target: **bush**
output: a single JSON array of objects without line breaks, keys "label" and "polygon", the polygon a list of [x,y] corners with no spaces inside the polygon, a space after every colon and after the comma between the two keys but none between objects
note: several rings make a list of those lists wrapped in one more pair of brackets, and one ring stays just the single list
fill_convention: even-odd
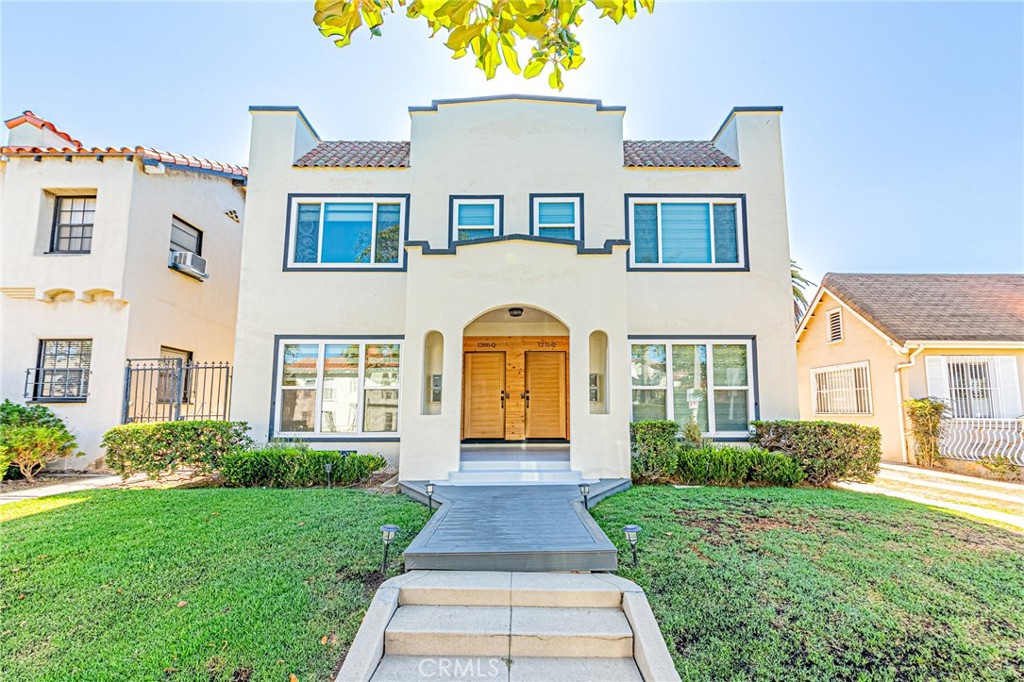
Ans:
[{"label": "bush", "polygon": [[631,467],[633,479],[638,482],[655,482],[668,480],[676,470],[677,463],[678,438],[680,427],[676,422],[668,420],[646,420],[633,422],[630,426],[631,448]]},{"label": "bush", "polygon": [[979,460],[979,463],[998,478],[1009,481],[1024,480],[1024,466],[1019,466],[1007,455],[1000,453],[999,454],[989,455]]},{"label": "bush", "polygon": [[945,423],[943,419],[949,411],[947,403],[941,399],[932,397],[928,397],[920,399],[906,399],[903,404],[911,424],[911,430],[917,463],[930,469],[939,457],[939,443]]},{"label": "bush", "polygon": [[174,471],[180,467],[189,467],[200,473],[209,473],[216,469],[220,458],[233,450],[250,446],[252,442],[247,434],[249,426],[244,422],[236,422],[205,420],[131,424],[114,427],[106,432],[103,439],[107,464],[124,477],[137,473],[144,473],[151,478]]},{"label": "bush", "polygon": [[83,455],[77,449],[77,442],[65,425],[64,421],[44,405],[23,405],[4,400],[0,407],[0,481],[4,478],[11,464],[17,465],[21,473],[27,480],[32,481],[36,473],[49,462],[66,457]]},{"label": "bush", "polygon": [[817,486],[826,486],[839,481],[871,482],[877,474],[881,457],[880,432],[878,428],[859,425],[824,421],[800,421],[778,420],[753,422],[755,433],[752,440],[755,444],[769,451],[786,453],[803,469],[810,484]]},{"label": "bush", "polygon": [[806,476],[798,464],[785,454],[770,452],[757,447],[715,446],[707,445],[700,448],[680,448],[678,455],[678,478],[683,483],[731,486],[762,485],[789,487],[801,482]]},{"label": "bush", "polygon": [[332,463],[331,480],[338,485],[349,485],[365,481],[374,473],[387,465],[386,459],[378,455],[345,454],[337,451],[322,451],[299,447],[269,446],[261,449],[249,450],[237,450],[221,457],[219,464],[220,474],[228,485],[242,487],[304,487],[327,485],[325,464]]}]

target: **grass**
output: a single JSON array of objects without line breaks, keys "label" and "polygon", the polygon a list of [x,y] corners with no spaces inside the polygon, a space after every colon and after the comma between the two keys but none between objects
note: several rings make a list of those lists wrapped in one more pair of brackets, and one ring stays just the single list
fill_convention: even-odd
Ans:
[{"label": "grass", "polygon": [[[645,588],[683,680],[831,681],[946,680],[1024,681],[1024,535],[975,522],[903,500],[839,490],[639,487],[601,502],[592,514],[623,551],[621,574]],[[629,522],[642,525],[639,569],[630,567],[621,527]]]},{"label": "grass", "polygon": [[260,680],[326,680],[347,651],[378,583],[382,548],[378,527],[393,522],[403,529],[392,550],[389,577],[400,570],[399,554],[427,519],[427,509],[400,496],[384,496],[357,490],[205,490],[93,491],[0,506],[0,664],[5,679],[25,681],[186,680],[253,682]]}]

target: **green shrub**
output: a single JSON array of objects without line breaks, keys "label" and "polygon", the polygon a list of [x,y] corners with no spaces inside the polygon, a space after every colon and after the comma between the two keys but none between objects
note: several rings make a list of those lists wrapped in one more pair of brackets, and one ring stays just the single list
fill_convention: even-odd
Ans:
[{"label": "green shrub", "polygon": [[691,418],[682,428],[682,439],[685,444],[692,448],[698,449],[703,447],[709,443],[709,439],[705,438],[700,426],[695,419]]},{"label": "green shrub", "polygon": [[939,444],[945,423],[944,418],[949,412],[949,407],[944,400],[932,397],[905,400],[903,404],[910,422],[916,458],[917,463],[931,469],[939,457]]},{"label": "green shrub", "polygon": [[632,422],[630,426],[631,448],[631,467],[633,479],[638,482],[655,482],[668,480],[676,470],[677,462],[678,439],[680,428],[676,422],[668,420],[645,420]]},{"label": "green shrub", "polygon": [[728,486],[762,485],[790,487],[802,481],[806,477],[797,463],[783,453],[774,453],[755,447],[722,446],[706,445],[700,448],[679,448],[677,477],[683,483]]},{"label": "green shrub", "polygon": [[770,451],[787,453],[803,470],[810,484],[817,486],[826,486],[839,481],[871,482],[877,474],[881,457],[880,432],[878,428],[859,425],[824,421],[800,421],[778,420],[753,422],[755,433],[752,440],[755,444]]},{"label": "green shrub", "polygon": [[331,480],[338,485],[349,485],[365,481],[375,472],[387,466],[386,460],[378,455],[345,454],[337,451],[322,451],[299,447],[268,446],[264,448],[249,450],[240,449],[222,456],[219,462],[220,474],[228,485],[240,487],[301,487],[322,486],[327,484],[325,464],[332,463]]},{"label": "green shrub", "polygon": [[171,472],[181,467],[189,467],[199,473],[209,473],[216,469],[220,458],[233,450],[250,446],[252,442],[248,435],[248,424],[243,422],[205,420],[131,424],[114,427],[106,432],[103,439],[107,464],[125,477],[135,473],[143,473],[152,478]]},{"label": "green shrub", "polygon": [[1024,480],[1024,466],[1017,465],[1010,457],[1001,453],[986,456],[979,460],[979,463],[998,478],[1009,481]]},{"label": "green shrub", "polygon": [[30,481],[34,479],[35,474],[49,462],[66,457],[83,455],[77,449],[77,442],[62,419],[44,405],[24,405],[5,400],[0,405],[0,481],[4,478],[10,466],[15,464],[23,476]]}]

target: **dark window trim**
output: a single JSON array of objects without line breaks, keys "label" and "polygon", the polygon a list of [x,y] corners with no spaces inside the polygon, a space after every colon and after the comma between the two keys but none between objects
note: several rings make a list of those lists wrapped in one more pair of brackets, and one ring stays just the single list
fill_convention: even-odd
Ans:
[{"label": "dark window trim", "polygon": [[682,198],[693,199],[706,198],[710,200],[719,199],[738,199],[741,207],[741,225],[743,245],[742,254],[742,263],[719,267],[707,267],[702,264],[695,264],[691,266],[663,266],[638,265],[631,262],[631,254],[626,252],[626,261],[627,271],[646,272],[709,272],[732,273],[750,271],[747,198],[747,193],[625,193],[624,198],[625,239],[631,242],[632,218],[630,211],[630,199],[663,199]]},{"label": "dark window trim", "polygon": [[[279,393],[279,359],[281,342],[285,340],[336,341],[352,340],[359,341],[405,341],[405,335],[383,334],[350,334],[346,335],[318,334],[274,334],[273,346],[272,373],[270,407],[267,437],[269,441],[274,438],[277,397]],[[319,442],[371,443],[400,442],[400,436],[372,437],[351,437],[327,435],[300,436],[288,435],[288,441]],[[403,389],[401,383],[398,388],[400,397]]]},{"label": "dark window trim", "polygon": [[[751,387],[754,403],[753,421],[760,420],[759,373],[757,335],[690,335],[627,335],[627,342],[631,344],[635,341],[699,341],[703,340],[712,342],[725,341],[749,341],[751,345],[751,353],[752,357],[751,366],[752,382]],[[715,442],[749,442],[749,437],[742,436],[715,438]]]},{"label": "dark window trim", "polygon": [[[197,250],[193,253],[197,256],[202,257],[203,247],[204,247],[205,235],[204,231],[175,214],[172,214],[171,231],[173,236],[173,226],[175,220],[194,230],[198,233],[197,246]],[[170,251],[174,251],[174,249],[170,247]],[[172,240],[169,244],[173,245]]]},{"label": "dark window trim", "polygon": [[[67,198],[73,199],[76,198],[97,200],[97,194],[51,194],[54,200],[53,214],[51,224],[50,237],[48,249],[45,253],[47,255],[83,255],[91,253],[92,233],[90,236],[90,249],[86,250],[57,250],[56,246],[58,237],[57,232],[61,200]],[[91,223],[90,227],[94,228],[96,223]]]},{"label": "dark window trim", "polygon": [[577,193],[568,192],[564,193],[529,193],[529,234],[539,236],[539,228],[536,224],[534,210],[536,199],[557,199],[561,198],[570,199],[578,199],[579,211],[578,221],[579,225],[577,238],[573,240],[556,240],[561,241],[585,243],[585,226],[584,193],[581,192]]},{"label": "dark window trim", "polygon": [[32,403],[87,403],[91,380],[86,381],[86,395],[79,397],[62,397],[40,396],[38,392],[40,387],[40,375],[43,368],[44,350],[47,342],[88,342],[90,346],[90,358],[89,369],[80,370],[91,375],[91,367],[93,344],[93,338],[38,338],[35,368],[35,380],[33,384],[33,397],[26,399]]},{"label": "dark window trim", "polygon": [[[390,272],[405,272],[407,268],[407,254],[404,247],[408,243],[411,206],[411,195],[407,193],[287,193],[282,268],[282,272],[373,272],[377,273]],[[293,200],[303,198],[378,198],[399,199],[404,201],[404,223],[402,245],[401,265],[397,267],[393,265],[371,264],[359,267],[331,267],[303,265],[289,265],[289,253],[291,238],[291,220]]]},{"label": "dark window trim", "polygon": [[[486,239],[493,239],[504,236],[504,194],[500,195],[449,195],[448,214],[448,247],[450,248],[454,245],[468,244],[482,241]],[[498,206],[497,234],[492,237],[475,240],[459,240],[455,239],[455,228],[454,224],[455,220],[454,212],[455,202],[461,200],[489,200],[496,201]]]}]

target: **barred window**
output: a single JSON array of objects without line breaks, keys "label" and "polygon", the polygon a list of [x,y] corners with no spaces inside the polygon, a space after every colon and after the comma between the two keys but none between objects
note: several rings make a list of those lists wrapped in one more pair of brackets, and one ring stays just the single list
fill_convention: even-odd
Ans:
[{"label": "barred window", "polygon": [[91,247],[96,197],[76,196],[56,196],[54,222],[51,243],[51,253],[90,253]]},{"label": "barred window", "polygon": [[835,366],[812,370],[814,409],[815,414],[872,414],[869,366],[867,362],[852,364]]},{"label": "barred window", "polygon": [[35,377],[34,385],[30,394],[35,401],[86,401],[88,394],[92,347],[92,339],[84,340],[40,340],[39,361],[34,373]]}]

